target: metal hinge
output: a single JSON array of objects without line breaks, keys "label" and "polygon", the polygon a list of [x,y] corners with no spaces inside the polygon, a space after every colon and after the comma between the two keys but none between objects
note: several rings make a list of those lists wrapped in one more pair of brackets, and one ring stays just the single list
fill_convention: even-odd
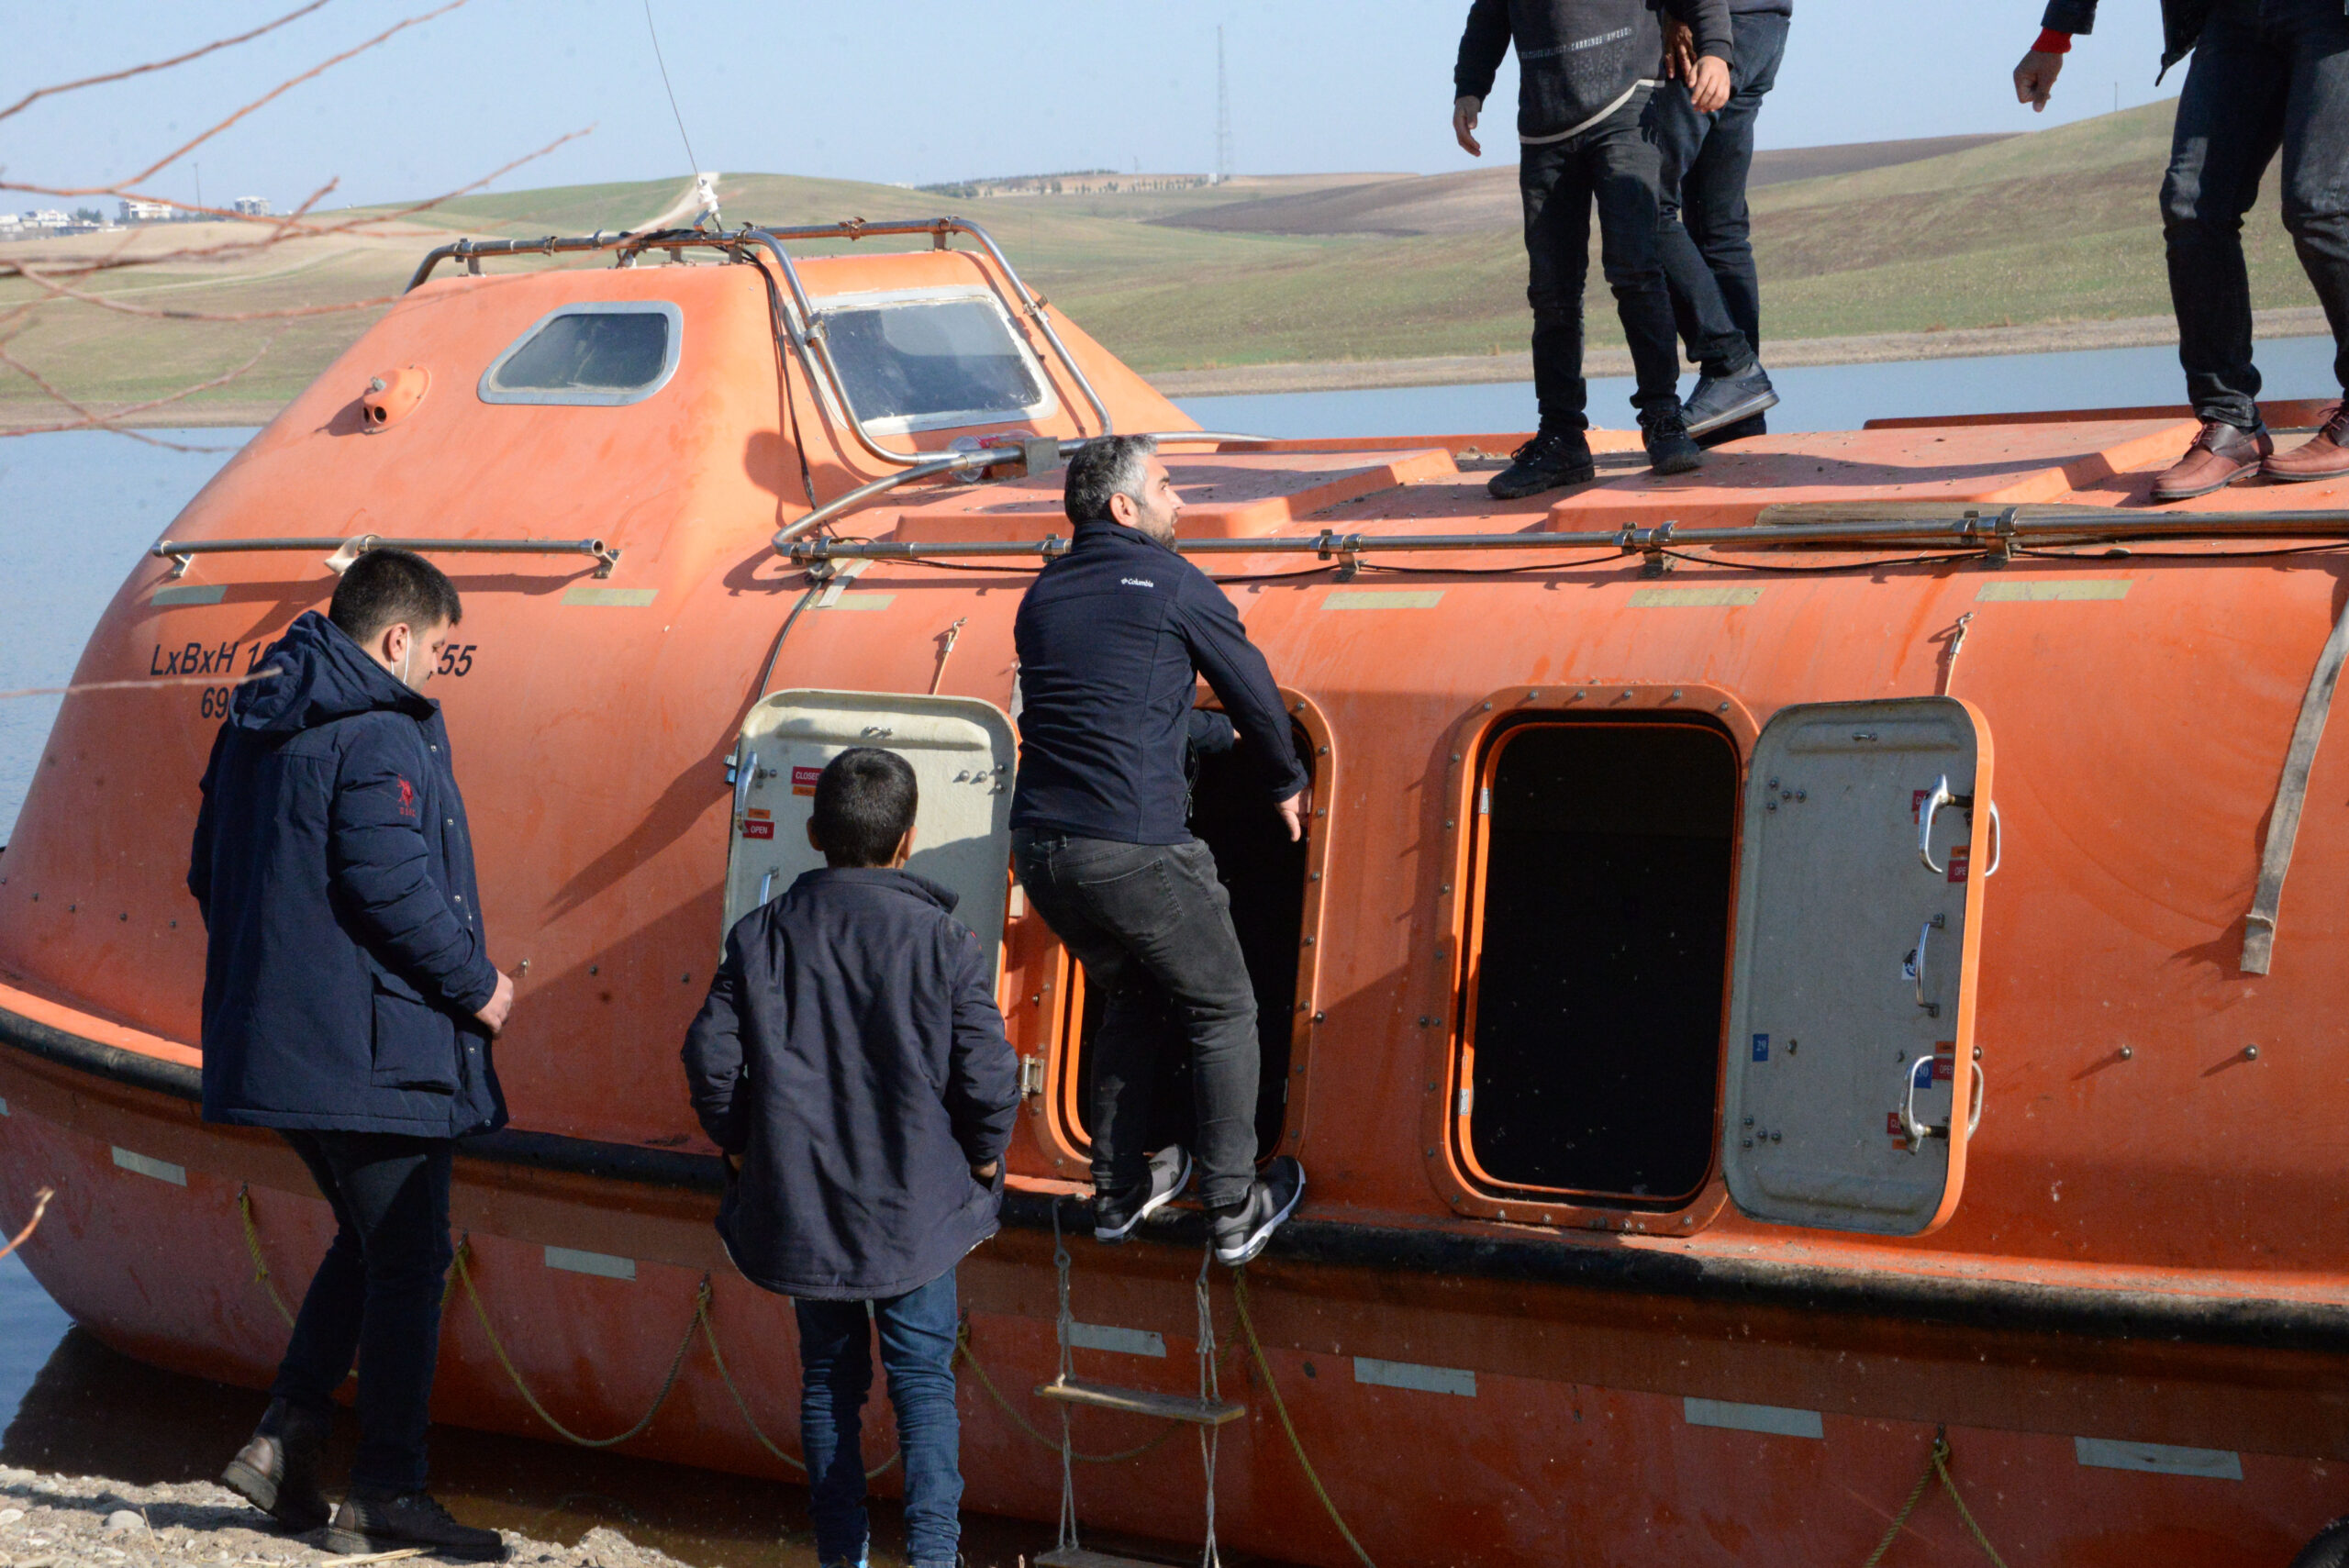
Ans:
[{"label": "metal hinge", "polygon": [[1019,1057],[1019,1094],[1024,1098],[1043,1093],[1045,1077],[1043,1058],[1032,1054]]}]

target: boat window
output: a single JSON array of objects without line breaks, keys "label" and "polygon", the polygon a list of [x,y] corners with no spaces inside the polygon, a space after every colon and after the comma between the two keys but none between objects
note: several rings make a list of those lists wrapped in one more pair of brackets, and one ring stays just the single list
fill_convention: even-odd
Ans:
[{"label": "boat window", "polygon": [[1053,403],[1040,368],[1013,334],[1010,321],[992,295],[924,297],[839,304],[823,311],[826,336],[857,419],[870,428],[902,430],[996,422],[1047,414]]},{"label": "boat window", "polygon": [[[1255,992],[1260,1063],[1257,1123],[1259,1159],[1271,1156],[1280,1144],[1286,1122],[1301,956],[1309,843],[1291,840],[1272,805],[1261,771],[1242,748],[1202,759],[1193,790],[1192,831],[1210,848],[1230,899],[1230,911]],[[1074,1071],[1062,1074],[1070,1088],[1063,1111],[1074,1140],[1088,1147],[1097,1056],[1090,1048],[1103,1012],[1102,995],[1073,969],[1071,1007],[1076,1016]],[[1189,1062],[1177,1045],[1163,1053],[1145,1148],[1155,1150],[1174,1142],[1196,1149],[1196,1121]],[[1304,730],[1296,728],[1292,737],[1299,758],[1312,765],[1316,750]]]},{"label": "boat window", "polygon": [[1737,802],[1738,755],[1729,735],[1705,723],[1528,722],[1503,731],[1486,756],[1480,816],[1482,843],[1457,1131],[1466,1165],[1485,1183],[1498,1187],[1580,1194],[1636,1207],[1674,1207],[1692,1198],[1707,1181],[1713,1150]]},{"label": "boat window", "polygon": [[588,303],[568,306],[541,318],[495,359],[482,377],[478,395],[487,403],[618,406],[644,400],[663,387],[677,368],[682,335],[682,315],[675,304],[655,301]]}]

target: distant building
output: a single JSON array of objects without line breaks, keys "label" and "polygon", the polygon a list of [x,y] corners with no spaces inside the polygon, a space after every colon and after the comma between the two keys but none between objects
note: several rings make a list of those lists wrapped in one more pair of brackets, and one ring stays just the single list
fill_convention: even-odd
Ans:
[{"label": "distant building", "polygon": [[272,205],[267,198],[257,196],[248,196],[236,199],[233,204],[234,210],[240,215],[250,217],[264,217],[273,216]]},{"label": "distant building", "polygon": [[135,224],[156,223],[174,221],[178,215],[176,209],[167,203],[126,199],[120,202],[120,222]]},{"label": "distant building", "polygon": [[27,228],[47,230],[61,230],[72,226],[75,220],[66,212],[55,209],[39,209],[24,215],[24,223]]}]

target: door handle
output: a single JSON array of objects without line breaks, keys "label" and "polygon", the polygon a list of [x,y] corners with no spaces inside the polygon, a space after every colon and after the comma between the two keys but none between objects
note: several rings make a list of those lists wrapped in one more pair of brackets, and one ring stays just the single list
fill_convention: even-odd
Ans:
[{"label": "door handle", "polygon": [[747,751],[737,767],[734,791],[733,814],[735,819],[734,831],[740,832],[748,795],[759,771],[759,759],[756,751]]},{"label": "door handle", "polygon": [[[1927,1139],[1950,1136],[1950,1127],[1922,1123],[1915,1115],[1914,1103],[1921,1073],[1923,1083],[1931,1083],[1933,1064],[1939,1058],[1927,1056],[1902,1069],[1905,1081],[1898,1118],[1912,1155],[1920,1153]],[[1981,1062],[1974,1062],[1966,1127],[1969,1140],[1978,1129],[1984,1106],[1985,1077]]]},{"label": "door handle", "polygon": [[1946,868],[1933,861],[1931,851],[1931,841],[1935,817],[1940,807],[1953,803],[1955,797],[1951,793],[1946,774],[1940,776],[1920,804],[1918,813],[1920,824],[1919,852],[1924,868],[1938,876],[1946,876]]},{"label": "door handle", "polygon": [[1922,923],[1918,942],[1904,964],[1905,976],[1913,981],[1915,1004],[1932,1018],[1938,1018],[1938,1004],[1926,997],[1926,973],[1929,939],[1933,929],[1945,928],[1945,915],[1935,915]]},{"label": "door handle", "polygon": [[2003,848],[2003,838],[2002,826],[1996,805],[1993,801],[1988,807],[1988,815],[1993,839],[1991,864],[1981,873],[1985,878],[1996,874],[2002,861]]}]

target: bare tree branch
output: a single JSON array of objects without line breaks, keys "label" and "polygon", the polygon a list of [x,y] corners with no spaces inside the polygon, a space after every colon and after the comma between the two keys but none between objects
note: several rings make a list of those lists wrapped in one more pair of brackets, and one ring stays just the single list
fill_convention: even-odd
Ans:
[{"label": "bare tree branch", "polygon": [[49,1204],[54,1195],[53,1189],[46,1186],[38,1191],[34,1212],[23,1229],[0,1250],[0,1258],[4,1258],[14,1252],[32,1235],[41,1219]]},{"label": "bare tree branch", "polygon": [[323,7],[331,0],[314,0],[295,10],[244,34],[215,41],[176,57],[72,82],[36,89],[0,113],[0,120],[12,117],[41,99],[175,67],[214,52],[252,40]]},{"label": "bare tree branch", "polygon": [[6,339],[0,339],[0,362],[17,371],[54,401],[82,416],[79,419],[0,431],[0,439],[30,434],[54,433],[93,428],[105,428],[153,446],[182,451],[201,451],[219,450],[187,446],[123,427],[119,420],[231,383],[255,368],[274,344],[273,338],[242,365],[207,382],[194,384],[152,400],[103,415],[71,397],[6,350]]}]

